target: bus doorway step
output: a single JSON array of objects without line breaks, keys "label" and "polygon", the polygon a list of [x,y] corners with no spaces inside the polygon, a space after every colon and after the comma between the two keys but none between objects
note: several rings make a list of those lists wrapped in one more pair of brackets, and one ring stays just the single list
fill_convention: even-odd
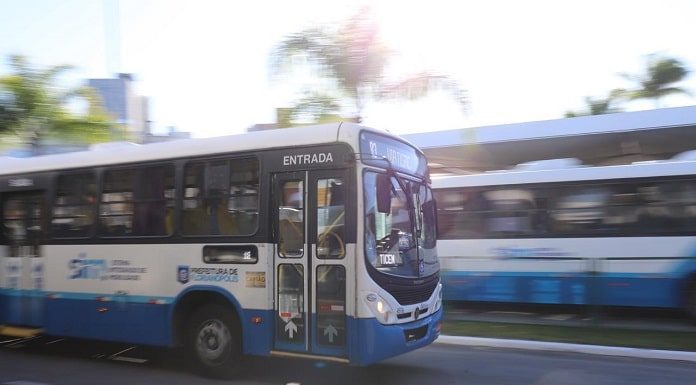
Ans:
[{"label": "bus doorway step", "polygon": [[24,327],[10,326],[0,325],[0,335],[21,338],[26,338],[33,337],[43,332],[43,329],[37,328],[28,328]]}]

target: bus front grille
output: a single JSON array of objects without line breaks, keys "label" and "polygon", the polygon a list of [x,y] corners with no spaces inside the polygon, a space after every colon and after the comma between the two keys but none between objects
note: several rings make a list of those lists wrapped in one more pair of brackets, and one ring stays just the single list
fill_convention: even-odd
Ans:
[{"label": "bus front grille", "polygon": [[421,284],[408,286],[397,284],[389,284],[384,288],[402,305],[411,305],[427,301],[432,295],[439,281],[439,275],[435,274],[432,278],[428,278]]}]

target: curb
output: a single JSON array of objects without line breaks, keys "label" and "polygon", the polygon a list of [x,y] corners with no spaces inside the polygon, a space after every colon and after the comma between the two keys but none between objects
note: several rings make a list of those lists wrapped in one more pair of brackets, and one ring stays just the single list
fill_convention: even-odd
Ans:
[{"label": "curb", "polygon": [[649,359],[672,360],[679,361],[696,362],[696,352],[659,350],[638,348],[614,347],[565,343],[536,341],[524,340],[512,340],[476,337],[465,337],[442,335],[434,342],[442,344],[483,347],[516,349],[545,351],[568,352],[598,355],[627,357]]}]

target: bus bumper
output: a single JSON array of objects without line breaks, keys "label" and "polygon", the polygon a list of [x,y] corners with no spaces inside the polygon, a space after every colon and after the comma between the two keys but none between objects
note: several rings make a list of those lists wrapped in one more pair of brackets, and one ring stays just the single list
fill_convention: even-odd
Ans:
[{"label": "bus bumper", "polygon": [[429,345],[439,336],[443,314],[442,308],[435,313],[420,320],[403,324],[383,325],[374,318],[356,320],[358,333],[357,339],[353,341],[350,363],[354,365],[367,365],[420,348]]}]

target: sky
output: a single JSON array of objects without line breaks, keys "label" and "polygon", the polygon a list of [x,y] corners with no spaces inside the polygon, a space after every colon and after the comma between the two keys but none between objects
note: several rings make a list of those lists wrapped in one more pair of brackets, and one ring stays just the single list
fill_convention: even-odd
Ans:
[{"label": "sky", "polygon": [[[439,1],[366,1],[322,0],[264,1],[44,0],[0,0],[0,75],[8,73],[7,56],[20,53],[39,66],[71,64],[76,67],[63,82],[78,83],[85,79],[110,77],[119,72],[135,74],[137,93],[150,97],[150,113],[154,132],[164,132],[171,126],[200,138],[240,133],[253,124],[275,122],[275,108],[290,106],[307,79],[280,80],[270,77],[269,56],[275,44],[289,34],[316,25],[337,25],[367,3],[372,6],[385,44],[395,52],[386,76],[393,79],[426,70],[446,74],[459,82],[466,91],[470,102],[465,112],[445,92],[417,101],[394,100],[367,104],[363,124],[401,134],[560,118],[569,110],[584,110],[586,97],[605,97],[612,88],[631,86],[619,73],[639,73],[644,69],[647,55],[655,53],[679,59],[696,72],[696,50],[693,39],[696,34],[696,0],[629,1],[619,0],[548,1],[534,0]],[[693,91],[694,97],[676,96],[663,99],[662,108],[696,104],[696,73],[678,85]],[[633,102],[624,106],[629,110],[653,109],[653,102]]]}]

